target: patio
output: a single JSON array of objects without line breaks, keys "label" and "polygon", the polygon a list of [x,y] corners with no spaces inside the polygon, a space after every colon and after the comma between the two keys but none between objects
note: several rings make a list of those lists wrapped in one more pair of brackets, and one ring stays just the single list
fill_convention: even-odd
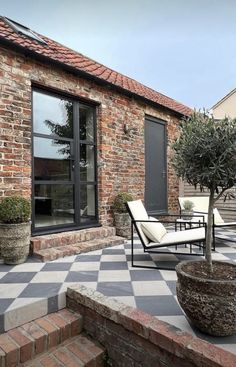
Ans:
[{"label": "patio", "polygon": [[[94,289],[108,296],[113,297],[125,303],[143,310],[165,321],[236,354],[236,334],[230,337],[211,337],[202,334],[191,327],[184,315],[177,302],[175,289],[176,277],[175,271],[131,268],[130,263],[130,244],[121,245],[76,256],[66,257],[62,259],[47,263],[42,263],[30,258],[25,264],[13,266],[0,265],[0,328],[1,332],[33,319],[55,311],[65,306],[65,290],[69,285],[77,282]],[[214,259],[236,261],[236,237],[235,232],[227,231],[219,231],[219,236],[224,237],[224,241],[217,241],[217,251],[213,255]],[[135,244],[136,260],[151,266],[156,261],[162,261],[168,266],[177,264],[178,259],[173,251],[166,255],[154,255],[144,254],[137,240]],[[235,240],[235,242],[229,242],[228,239]]]}]

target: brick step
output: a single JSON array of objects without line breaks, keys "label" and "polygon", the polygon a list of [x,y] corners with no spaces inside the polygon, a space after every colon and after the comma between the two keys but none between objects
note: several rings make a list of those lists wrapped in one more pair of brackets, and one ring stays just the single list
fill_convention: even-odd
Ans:
[{"label": "brick step", "polygon": [[49,235],[36,236],[31,238],[31,252],[33,253],[36,251],[54,247],[63,247],[67,245],[71,245],[76,244],[83,242],[89,241],[100,238],[104,238],[112,236],[115,236],[115,227],[109,227],[104,226],[100,227],[79,230],[53,234]]},{"label": "brick step", "polygon": [[54,348],[49,352],[45,353],[26,363],[22,366],[29,367],[101,367],[105,366],[104,361],[105,353],[104,349],[99,346],[97,342],[96,345],[93,341],[83,334],[81,334],[78,336],[70,339],[66,341],[59,346]]},{"label": "brick step", "polygon": [[55,260],[62,257],[69,256],[96,250],[101,249],[107,247],[119,245],[124,243],[124,238],[117,236],[111,236],[103,239],[96,239],[91,241],[83,242],[77,244],[69,245],[65,246],[55,247],[39,250],[34,251],[33,256],[34,256],[43,262]]},{"label": "brick step", "polygon": [[18,327],[0,335],[0,367],[13,367],[18,366],[32,359],[37,355],[48,351],[52,348],[57,346],[67,340],[80,334],[82,330],[83,321],[82,316],[67,309],[63,309],[55,313],[53,313]]}]

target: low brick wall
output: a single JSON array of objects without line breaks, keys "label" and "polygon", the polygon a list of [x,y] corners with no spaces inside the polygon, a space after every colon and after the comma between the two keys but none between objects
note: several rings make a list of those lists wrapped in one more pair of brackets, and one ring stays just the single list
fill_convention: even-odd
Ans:
[{"label": "low brick wall", "polygon": [[84,330],[106,348],[109,358],[110,366],[115,367],[221,367],[232,367],[236,366],[236,356],[189,334],[154,317],[141,311],[104,296],[100,293],[80,285],[73,285],[67,289],[67,307],[81,313],[84,318]]}]

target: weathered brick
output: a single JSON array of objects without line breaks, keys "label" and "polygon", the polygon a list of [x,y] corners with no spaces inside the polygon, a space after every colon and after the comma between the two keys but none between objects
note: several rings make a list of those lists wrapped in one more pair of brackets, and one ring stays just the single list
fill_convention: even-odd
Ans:
[{"label": "weathered brick", "polygon": [[[98,103],[97,116],[98,133],[97,139],[98,159],[99,163],[98,169],[99,217],[102,224],[113,225],[112,205],[114,196],[121,191],[128,191],[136,198],[144,198],[145,170],[145,160],[144,131],[145,115],[149,115],[166,121],[169,147],[176,137],[179,120],[175,114],[160,107],[148,105],[134,98],[126,96],[122,93],[69,73],[56,66],[52,67],[19,54],[1,46],[0,75],[1,101],[0,106],[1,140],[7,144],[3,149],[2,165],[4,165],[3,172],[22,172],[22,177],[29,178],[29,183],[25,186],[21,182],[16,190],[13,181],[6,181],[2,196],[8,196],[17,193],[29,198],[31,194],[31,111],[31,80],[46,87],[68,93],[77,98],[82,97]],[[171,152],[168,146],[168,182],[169,198],[168,202],[169,210],[177,210],[177,199],[179,190],[178,181],[171,165]],[[124,134],[124,124],[136,129],[135,133],[128,136]],[[7,159],[3,157],[6,152]]]},{"label": "weathered brick", "polygon": [[58,345],[58,344],[60,340],[60,331],[58,327],[57,327],[48,320],[45,318],[42,318],[35,320],[35,323],[48,333],[48,338],[47,336],[48,344],[48,348]]},{"label": "weathered brick", "polygon": [[20,362],[23,363],[28,360],[31,359],[34,353],[34,340],[31,338],[24,335],[24,330],[21,328],[17,328],[9,331],[8,334],[16,343],[20,348]]}]

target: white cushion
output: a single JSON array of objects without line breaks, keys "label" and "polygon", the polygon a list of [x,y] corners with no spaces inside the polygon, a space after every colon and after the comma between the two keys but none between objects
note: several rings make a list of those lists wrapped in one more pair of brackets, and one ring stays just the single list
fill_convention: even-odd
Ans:
[{"label": "white cushion", "polygon": [[[214,219],[214,224],[217,225],[225,224],[225,223],[219,212],[217,208],[215,208],[213,209]],[[204,222],[207,223],[208,215],[207,213],[202,214],[200,213],[193,213],[194,216],[200,216],[195,218],[195,221],[200,221],[198,220],[202,221],[202,215],[204,218]],[[191,221],[194,221],[194,217],[193,220]]]},{"label": "white cushion", "polygon": [[[148,215],[144,206],[141,200],[135,200],[133,201],[127,202],[127,204],[134,219],[135,220],[149,220]],[[136,225],[138,229],[139,234],[144,244],[146,245],[150,242],[142,230],[141,226],[141,222],[137,222]]]},{"label": "white cushion", "polygon": [[197,228],[180,231],[167,232],[162,238],[160,244],[158,241],[157,243],[151,242],[150,241],[149,246],[161,245],[176,244],[186,243],[194,241],[200,241],[205,240],[205,228],[203,227],[199,227],[201,228]]},{"label": "white cushion", "polygon": [[141,227],[144,233],[150,241],[160,243],[163,237],[167,232],[163,224],[159,222],[160,221],[154,219],[155,221],[155,223],[151,222],[145,222],[141,223]]},{"label": "white cushion", "polygon": [[219,212],[217,208],[215,208],[214,210],[213,208],[214,220],[215,224],[224,224],[224,221]]}]

